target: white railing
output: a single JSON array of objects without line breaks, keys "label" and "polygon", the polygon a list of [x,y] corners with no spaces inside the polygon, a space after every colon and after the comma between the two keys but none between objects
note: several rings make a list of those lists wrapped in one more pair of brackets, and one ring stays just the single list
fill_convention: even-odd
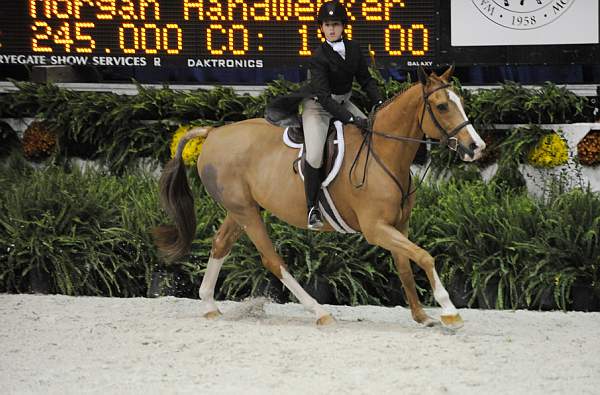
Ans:
[{"label": "white railing", "polygon": [[[74,83],[56,82],[57,86],[78,91],[88,91],[111,92],[119,94],[133,95],[137,94],[137,89],[135,84],[127,83]],[[225,86],[233,88],[236,93],[241,94],[249,94],[253,96],[257,96],[265,89],[266,85],[254,85],[200,84],[196,85],[192,84],[176,84],[172,85],[168,84],[169,88],[180,91],[188,91],[200,89],[211,89],[217,86]],[[565,87],[579,96],[583,96],[590,97],[597,96],[597,90],[600,84],[569,84],[565,85],[557,84]],[[464,88],[471,90],[494,89],[500,88],[500,85],[465,85]],[[5,81],[0,81],[0,93],[13,91],[17,89],[11,82]],[[162,88],[163,84],[140,84],[145,87]],[[539,85],[524,85],[525,88],[534,88],[539,87]]]}]

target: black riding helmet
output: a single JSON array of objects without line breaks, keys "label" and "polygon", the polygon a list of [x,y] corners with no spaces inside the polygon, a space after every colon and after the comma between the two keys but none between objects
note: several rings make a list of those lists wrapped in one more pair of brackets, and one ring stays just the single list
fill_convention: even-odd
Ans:
[{"label": "black riding helmet", "polygon": [[337,1],[328,1],[323,3],[319,10],[317,20],[319,25],[321,25],[326,21],[341,21],[343,25],[348,25],[348,17],[347,12],[344,6]]}]

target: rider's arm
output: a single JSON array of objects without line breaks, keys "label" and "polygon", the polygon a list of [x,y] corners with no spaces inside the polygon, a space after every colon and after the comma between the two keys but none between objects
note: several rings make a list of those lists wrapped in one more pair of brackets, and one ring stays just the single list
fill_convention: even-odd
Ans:
[{"label": "rider's arm", "polygon": [[331,97],[331,90],[327,71],[328,69],[325,61],[314,57],[311,62],[311,66],[310,70],[311,74],[311,86],[314,91],[315,96],[317,100],[323,107],[327,111],[335,118],[345,123],[353,122],[352,113],[345,108]]}]

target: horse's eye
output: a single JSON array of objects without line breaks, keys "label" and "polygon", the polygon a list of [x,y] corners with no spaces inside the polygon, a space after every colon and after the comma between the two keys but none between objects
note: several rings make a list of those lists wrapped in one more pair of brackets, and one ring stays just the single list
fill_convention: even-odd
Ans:
[{"label": "horse's eye", "polygon": [[438,110],[443,112],[448,111],[448,104],[446,103],[440,103],[442,104],[438,104],[436,107]]}]

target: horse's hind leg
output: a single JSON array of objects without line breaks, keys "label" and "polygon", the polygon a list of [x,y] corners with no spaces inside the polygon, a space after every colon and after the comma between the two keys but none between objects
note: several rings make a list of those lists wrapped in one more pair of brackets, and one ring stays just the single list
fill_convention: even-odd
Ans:
[{"label": "horse's hind leg", "polygon": [[313,312],[317,320],[317,325],[325,325],[335,322],[330,314],[313,298],[308,294],[287,270],[286,266],[283,260],[276,252],[268,235],[266,227],[257,208],[252,208],[236,214],[236,221],[242,225],[245,231],[261,255],[263,265],[276,276],[289,289],[305,308]]},{"label": "horse's hind leg", "polygon": [[233,245],[239,237],[243,230],[235,221],[229,213],[220,227],[214,236],[212,242],[212,247],[208,264],[199,290],[199,294],[201,301],[201,310],[204,317],[209,318],[215,318],[221,315],[214,301],[214,291],[219,272]]}]

